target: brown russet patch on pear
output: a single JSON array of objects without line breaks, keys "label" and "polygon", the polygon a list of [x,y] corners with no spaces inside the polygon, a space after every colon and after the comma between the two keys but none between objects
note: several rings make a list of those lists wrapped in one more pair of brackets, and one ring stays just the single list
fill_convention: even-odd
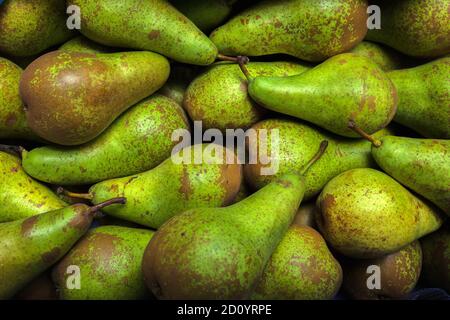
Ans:
[{"label": "brown russet patch on pear", "polygon": [[185,200],[189,200],[190,196],[191,196],[192,188],[188,171],[186,165],[183,165],[181,181],[180,180],[181,185],[179,189],[179,191],[183,196]]},{"label": "brown russet patch on pear", "polygon": [[148,37],[150,40],[154,40],[159,38],[160,36],[160,31],[158,30],[153,30],[149,33]]},{"label": "brown russet patch on pear", "polygon": [[[220,176],[218,182],[223,188],[225,192],[224,199],[222,205],[225,206],[230,205],[234,200],[239,191],[243,179],[242,166],[234,163],[232,164],[223,164],[221,168]],[[236,158],[233,159],[236,161]]]},{"label": "brown russet patch on pear", "polygon": [[72,207],[75,212],[75,215],[71,220],[68,225],[72,228],[74,228],[80,230],[84,230],[88,228],[92,220],[92,216],[90,216],[89,211],[88,213],[89,208],[87,205],[81,204],[76,204],[72,206]]},{"label": "brown russet patch on pear", "polygon": [[61,253],[61,249],[57,247],[55,248],[54,248],[50,251],[46,252],[41,255],[42,261],[47,264],[51,264],[55,262],[59,257]]},{"label": "brown russet patch on pear", "polygon": [[9,113],[6,118],[5,123],[6,125],[11,127],[15,125],[18,119],[17,120],[17,115],[13,113]]},{"label": "brown russet patch on pear", "polygon": [[31,234],[34,226],[38,221],[38,216],[33,216],[23,221],[21,225],[21,233],[23,237],[29,237]]}]

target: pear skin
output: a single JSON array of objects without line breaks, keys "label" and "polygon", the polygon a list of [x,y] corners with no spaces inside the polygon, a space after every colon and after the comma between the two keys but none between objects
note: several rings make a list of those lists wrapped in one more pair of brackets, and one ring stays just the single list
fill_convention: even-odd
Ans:
[{"label": "pear skin", "polygon": [[363,41],[353,48],[350,52],[356,54],[363,56],[370,59],[374,62],[384,71],[389,71],[404,68],[404,62],[406,57],[394,50],[389,47],[385,46],[381,44],[375,43],[368,41]]},{"label": "pear skin", "polygon": [[60,46],[58,50],[69,52],[79,52],[96,54],[97,53],[111,53],[118,50],[114,48],[108,47],[97,43],[81,35],[68,41]]},{"label": "pear skin", "polygon": [[57,289],[52,280],[50,272],[47,271],[42,274],[30,282],[27,286],[14,296],[13,300],[25,300],[29,301],[34,300],[58,300],[58,296]]},{"label": "pear skin", "polygon": [[313,202],[302,203],[298,210],[296,215],[293,221],[292,225],[309,227],[318,230],[317,225],[315,220],[316,218],[316,212],[317,210],[315,201],[311,201]]}]

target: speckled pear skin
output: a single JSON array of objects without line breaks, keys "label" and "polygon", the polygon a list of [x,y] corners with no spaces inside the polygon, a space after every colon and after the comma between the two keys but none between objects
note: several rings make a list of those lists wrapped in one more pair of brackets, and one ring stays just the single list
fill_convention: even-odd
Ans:
[{"label": "speckled pear skin", "polygon": [[128,52],[105,54],[95,54],[74,52],[54,51],[40,57],[27,67],[22,76],[20,87],[20,94],[26,106],[27,123],[34,132],[48,141],[63,145],[79,145],[92,140],[100,134],[123,112],[131,106],[155,92],[166,82],[170,71],[170,65],[166,58],[158,54],[150,52]]},{"label": "speckled pear skin", "polygon": [[342,269],[338,262],[332,255],[327,246],[325,241],[319,233],[310,227],[293,225],[289,228],[278,246],[272,255],[252,296],[252,299],[261,300],[325,300],[332,299],[338,291],[342,282]]},{"label": "speckled pear skin", "polygon": [[[396,252],[376,259],[355,259],[343,258],[341,262],[344,272],[344,277],[343,286],[346,292],[354,299],[360,300],[401,299],[406,297],[415,287],[420,277],[422,264],[422,251],[419,241],[415,241]],[[367,273],[367,268],[373,265],[380,267],[380,289],[368,289],[367,282],[372,273]]]},{"label": "speckled pear skin", "polygon": [[81,35],[68,41],[60,46],[58,50],[69,52],[79,52],[96,54],[99,53],[108,53],[117,52],[118,49],[110,47],[105,46],[97,43]]},{"label": "speckled pear skin", "polygon": [[449,91],[450,73],[450,57],[445,57],[414,68],[392,71],[387,74],[397,88],[399,100],[398,109],[394,121],[413,129],[425,137],[429,138],[446,139],[450,139],[450,95]]},{"label": "speckled pear skin", "polygon": [[407,55],[418,57],[438,57],[450,53],[450,19],[450,3],[446,0],[426,0],[378,1],[372,1],[372,3],[380,6],[382,17],[382,22],[381,29],[377,29],[369,30],[366,39],[369,40],[383,43]]},{"label": "speckled pear skin", "polygon": [[[202,121],[204,129],[215,128],[225,131],[227,129],[243,128],[245,129],[262,119],[265,113],[264,109],[258,106],[256,102],[251,99],[247,90],[247,80],[239,68],[238,64],[228,63],[217,63],[196,78],[189,86],[186,92],[183,106],[193,120]],[[246,65],[251,74],[255,76],[286,76],[300,74],[310,68],[305,64],[286,62],[251,62]]]},{"label": "speckled pear skin", "polygon": [[376,170],[368,168],[348,170],[330,181],[322,191],[317,200],[318,213],[316,217],[316,221],[322,234],[334,249],[346,256],[354,258],[378,258],[397,251],[406,245],[438,229],[443,224],[443,217],[440,211],[424,202],[415,196],[388,175]]},{"label": "speckled pear skin", "polygon": [[232,5],[238,0],[193,0],[189,1],[181,0],[172,0],[171,2],[175,7],[195,24],[198,28],[204,32],[208,32],[222,24],[230,14],[232,9]]},{"label": "speckled pear skin", "polygon": [[[286,173],[301,169],[315,152],[315,146],[325,139],[330,142],[325,153],[305,175],[306,183],[306,189],[304,199],[308,200],[319,194],[327,182],[344,171],[356,168],[375,167],[376,165],[371,155],[371,143],[361,139],[348,139],[333,135],[304,122],[287,119],[268,119],[260,122],[251,127],[257,131],[259,135],[262,130],[267,130],[268,155],[277,152],[277,148],[272,146],[272,130],[278,130],[280,140],[278,157],[279,171],[274,175],[261,175],[261,168],[267,168],[271,165],[262,165],[259,158],[257,164],[245,164],[244,169],[245,178],[251,188],[255,190],[259,189]],[[375,136],[394,134],[391,129],[383,129]],[[260,140],[256,141],[251,137],[252,144],[259,146]]]},{"label": "speckled pear skin", "polygon": [[381,44],[375,43],[368,41],[363,41],[353,48],[350,52],[356,54],[363,56],[370,59],[374,62],[384,71],[389,71],[403,68],[405,64],[405,60],[408,59],[400,53],[388,47]]},{"label": "speckled pear skin", "polygon": [[0,7],[0,52],[6,54],[14,56],[29,56],[40,53],[50,47],[66,41],[75,34],[67,28],[66,23],[67,18],[65,2],[58,0],[6,0]]},{"label": "speckled pear skin", "polygon": [[436,287],[443,288],[448,292],[450,292],[450,229],[448,224],[436,232],[422,239],[421,241],[423,253],[423,268],[422,277],[425,284]]},{"label": "speckled pear skin", "polygon": [[251,97],[258,103],[268,109],[308,121],[339,135],[347,137],[357,137],[358,135],[348,128],[348,123],[351,119],[358,123],[359,127],[370,134],[380,130],[387,126],[393,118],[397,108],[397,95],[395,87],[383,71],[370,59],[350,53],[345,53],[333,57],[312,69],[297,75],[285,77],[254,77],[249,82],[248,91]]},{"label": "speckled pear skin", "polygon": [[[60,299],[65,300],[135,300],[149,298],[150,294],[144,282],[141,265],[144,251],[154,232],[149,230],[114,226],[103,226],[89,231],[53,269],[53,279],[59,290]],[[80,290],[68,290],[66,284],[67,278],[66,269],[73,264],[80,267]]]},{"label": "speckled pear skin", "polygon": [[4,152],[0,152],[0,208],[0,223],[23,219],[46,212],[59,209],[68,206],[62,200],[47,187],[34,180],[26,174],[21,165],[20,159],[15,156]]},{"label": "speckled pear skin", "polygon": [[19,94],[19,84],[22,73],[22,69],[11,61],[0,57],[0,139],[7,139],[14,138],[35,140],[37,137],[27,125],[24,109],[24,105]]},{"label": "speckled pear skin", "polygon": [[381,147],[372,146],[372,154],[375,160],[383,170],[402,184],[426,198],[432,202],[450,216],[450,140],[424,139],[390,136],[380,137]]},{"label": "speckled pear skin", "polygon": [[367,1],[361,0],[334,0],[323,2],[312,0],[284,0],[280,1],[266,0],[242,12],[234,17],[224,25],[218,28],[211,34],[210,39],[214,42],[221,53],[231,55],[257,56],[284,53],[306,61],[322,61],[329,57],[349,50],[362,40],[365,36],[367,31]]},{"label": "speckled pear skin", "polygon": [[205,144],[186,148],[179,152],[185,152],[193,162],[196,156],[204,156],[203,163],[199,164],[175,164],[170,157],[157,167],[149,171],[132,176],[100,182],[90,188],[90,192],[93,196],[92,202],[96,204],[111,198],[122,196],[128,199],[128,204],[108,207],[103,210],[109,215],[123,219],[156,229],[172,217],[187,210],[202,207],[219,207],[231,204],[239,191],[242,178],[242,166],[238,164],[233,152],[228,150],[233,158],[233,164],[226,164],[226,149],[220,146],[216,146],[222,154],[210,154],[207,150],[210,146]]},{"label": "speckled pear skin", "polygon": [[208,65],[214,62],[218,54],[217,47],[187,18],[166,1],[158,0],[141,1],[137,0],[127,0],[110,2],[90,0],[69,0],[67,5],[75,5],[79,6],[84,17],[81,22],[81,33],[94,41],[108,46],[130,48],[157,52],[178,62],[199,65]]},{"label": "speckled pear skin", "polygon": [[154,95],[137,104],[122,115],[101,135],[93,141],[83,145],[69,148],[56,146],[47,146],[34,149],[28,152],[24,150],[22,154],[24,170],[30,175],[39,180],[58,185],[79,185],[95,183],[104,180],[136,174],[153,168],[170,156],[172,149],[177,143],[172,141],[171,137],[174,130],[179,129],[189,130],[188,120],[183,110],[175,101],[160,95]]}]

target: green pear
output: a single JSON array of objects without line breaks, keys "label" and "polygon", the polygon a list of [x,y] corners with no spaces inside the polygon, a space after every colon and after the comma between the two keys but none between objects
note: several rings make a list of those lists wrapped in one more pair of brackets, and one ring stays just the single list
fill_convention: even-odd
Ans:
[{"label": "green pear", "polygon": [[177,142],[171,139],[173,131],[179,129],[189,130],[188,121],[181,107],[175,101],[160,95],[154,95],[142,101],[124,113],[102,134],[92,141],[83,145],[69,148],[57,146],[46,146],[22,152],[23,166],[28,174],[39,180],[58,185],[76,185],[89,184],[113,178],[126,176],[148,170],[159,164],[168,157]]},{"label": "green pear", "polygon": [[407,55],[418,57],[435,57],[442,56],[450,52],[450,23],[450,13],[448,0],[410,0],[394,1],[378,0],[371,3],[379,6],[381,11],[381,28],[369,30],[367,36],[367,40],[383,43]]},{"label": "green pear", "polygon": [[293,221],[292,225],[309,227],[314,229],[318,229],[317,226],[315,219],[317,208],[314,200],[311,202],[303,203],[301,204]]},{"label": "green pear", "polygon": [[75,5],[79,6],[83,16],[80,30],[83,35],[101,44],[116,47],[122,47],[157,52],[178,62],[199,65],[208,65],[214,62],[218,54],[217,48],[191,21],[166,1],[160,0],[149,0],[145,1],[135,0],[109,1],[83,0],[69,0],[67,5]]},{"label": "green pear", "polygon": [[[398,251],[379,258],[371,259],[355,259],[343,258],[341,264],[344,271],[344,275],[343,286],[346,292],[354,299],[360,300],[399,299],[405,298],[415,287],[419,279],[421,273],[422,261],[422,251],[419,241],[415,241],[410,244],[402,248]],[[377,282],[371,279],[373,277],[379,277],[379,289],[368,286]],[[375,266],[377,269],[372,270],[370,266]]]},{"label": "green pear", "polygon": [[[143,299],[150,296],[143,279],[142,268],[141,268],[144,251],[153,235],[153,231],[141,229],[129,228],[117,226],[104,226],[93,229],[86,234],[53,269],[53,278],[56,285],[59,289],[59,297],[64,300],[130,300]],[[80,272],[80,288],[75,290],[66,287],[67,281],[71,274],[66,272],[71,265],[79,266]]]},{"label": "green pear", "polygon": [[2,139],[9,138],[30,139],[34,140],[38,138],[28,127],[24,110],[24,105],[19,94],[19,85],[21,76],[23,71],[19,66],[8,60],[0,57],[0,138]]},{"label": "green pear", "polygon": [[197,75],[198,71],[196,66],[181,64],[173,64],[171,67],[171,73],[169,78],[165,85],[160,89],[158,93],[175,100],[178,104],[183,105],[184,96],[187,88],[191,82]]},{"label": "green pear", "polygon": [[430,286],[442,288],[449,292],[450,292],[450,229],[448,224],[436,232],[422,239],[421,241],[423,252],[423,270],[422,277],[425,283]]},{"label": "green pear", "polygon": [[[339,137],[328,133],[304,122],[300,122],[287,119],[268,119],[260,122],[251,127],[257,134],[249,136],[249,145],[258,147],[266,142],[263,135],[267,131],[268,154],[275,159],[271,164],[262,164],[262,158],[258,156],[258,160],[244,165],[245,178],[252,189],[259,189],[286,173],[301,169],[315,152],[313,147],[325,139],[329,141],[329,145],[324,155],[305,175],[306,183],[306,191],[303,199],[308,200],[319,194],[326,183],[339,174],[347,170],[355,168],[373,167],[377,166],[371,155],[371,145],[369,141],[344,138]],[[262,168],[274,167],[274,163],[278,165],[278,171],[273,175],[263,175]],[[383,129],[375,135],[393,134],[392,130]],[[273,138],[277,135],[279,143],[272,145]]]},{"label": "green pear", "polygon": [[0,274],[0,299],[7,299],[12,297],[30,282],[63,257],[78,240],[88,229],[96,213],[104,207],[114,203],[124,203],[124,198],[113,199],[93,207],[82,204],[78,204],[45,213],[25,219],[0,224],[0,264],[2,272]]},{"label": "green pear", "polygon": [[425,137],[441,139],[450,139],[450,113],[449,109],[450,103],[449,87],[450,75],[450,57],[446,57],[414,68],[392,71],[387,74],[397,88],[399,100],[398,109],[394,119],[395,121],[416,131]]},{"label": "green pear", "polygon": [[405,57],[396,51],[386,46],[380,44],[367,41],[363,41],[356,46],[351,50],[349,52],[363,56],[370,59],[374,62],[384,71],[389,71],[397,69],[401,69],[404,65]]},{"label": "green pear", "polygon": [[355,137],[358,135],[348,128],[348,121],[353,120],[360,125],[362,129],[369,133],[373,133],[387,126],[394,116],[397,108],[397,95],[395,87],[385,73],[373,62],[367,58],[351,53],[345,53],[333,57],[312,69],[297,75],[285,77],[259,77],[251,78],[243,65],[243,70],[249,78],[248,92],[255,101],[268,109],[308,121],[337,134],[348,137]]},{"label": "green pear", "polygon": [[[247,128],[263,118],[265,111],[249,97],[247,89],[247,80],[240,70],[238,65],[227,63],[219,63],[214,65],[196,78],[189,86],[185,94],[184,103],[184,108],[189,114],[191,119],[195,121],[202,121],[202,124],[205,129],[214,128],[220,129],[224,132],[228,129],[243,128]],[[256,76],[286,76],[300,74],[309,68],[304,64],[285,62],[253,62],[246,65],[249,71]]]},{"label": "green pear", "polygon": [[[157,167],[149,171],[132,176],[104,181],[90,187],[89,194],[79,196],[91,199],[94,204],[103,202],[104,200],[119,196],[127,197],[128,201],[125,206],[112,206],[103,210],[109,215],[156,229],[172,217],[187,210],[200,207],[219,207],[231,204],[239,191],[242,179],[241,166],[237,161],[233,152],[218,145],[202,145],[198,144],[193,147],[189,146],[179,151],[175,156],[185,157],[182,163],[175,162],[172,156]],[[195,159],[202,158],[202,163],[195,163]]]},{"label": "green pear", "polygon": [[68,41],[60,46],[58,50],[69,52],[79,52],[96,54],[99,53],[111,53],[117,51],[113,48],[104,46],[93,41],[81,35]]},{"label": "green pear", "polygon": [[41,53],[48,48],[68,40],[74,34],[66,27],[66,6],[64,1],[56,0],[6,0],[0,7],[0,52],[14,56],[29,56]]},{"label": "green pear", "polygon": [[316,216],[316,220],[322,234],[334,249],[348,257],[357,258],[378,258],[397,251],[406,245],[438,229],[443,224],[443,218],[438,210],[419,199],[389,176],[379,171],[369,168],[361,168],[347,171],[332,179],[323,189],[317,200],[318,211]]},{"label": "green pear", "polygon": [[13,297],[14,300],[58,300],[58,296],[57,289],[53,282],[51,278],[51,274],[49,271],[45,271],[45,272],[33,280],[29,283]]},{"label": "green pear", "polygon": [[20,84],[20,94],[26,106],[26,115],[28,124],[33,131],[41,137],[51,142],[63,145],[79,145],[92,140],[104,131],[120,114],[133,105],[158,90],[165,82],[169,75],[170,66],[166,58],[158,54],[150,52],[128,52],[105,54],[95,54],[75,52],[55,51],[44,55],[33,62],[23,73]]},{"label": "green pear", "polygon": [[330,0],[325,2],[312,0],[293,0],[289,1],[267,0],[259,3],[235,16],[224,25],[218,28],[211,34],[210,38],[215,44],[221,53],[232,55],[258,56],[282,53],[290,55],[306,61],[322,61],[329,57],[349,50],[363,39],[367,31],[367,0]]},{"label": "green pear", "polygon": [[310,227],[294,225],[290,227],[282,239],[280,243],[272,255],[252,296],[253,299],[262,300],[319,300],[332,299],[338,291],[342,282],[342,269],[338,262],[329,251],[325,241],[319,233]]},{"label": "green pear", "polygon": [[0,208],[0,223],[12,221],[31,217],[46,212],[59,209],[67,206],[58,196],[45,186],[29,177],[25,172],[22,167],[20,159],[6,152],[0,152]]},{"label": "green pear", "polygon": [[146,283],[157,298],[168,299],[243,299],[248,298],[260,278],[271,255],[283,237],[294,217],[305,191],[305,182],[302,174],[319,158],[326,148],[326,140],[321,145],[320,150],[300,173],[287,174],[238,203],[224,208],[200,208],[189,210],[168,220],[155,234],[145,252],[142,266]]}]

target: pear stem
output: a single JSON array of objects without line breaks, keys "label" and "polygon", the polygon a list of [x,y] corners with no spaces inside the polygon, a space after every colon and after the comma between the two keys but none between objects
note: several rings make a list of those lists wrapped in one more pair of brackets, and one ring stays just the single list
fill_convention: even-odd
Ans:
[{"label": "pear stem", "polygon": [[218,59],[225,61],[237,62],[241,70],[247,79],[247,80],[251,80],[252,78],[248,70],[245,65],[249,62],[249,58],[246,56],[235,56],[237,57],[222,55],[224,54],[218,54]]},{"label": "pear stem", "polygon": [[118,198],[114,198],[103,202],[91,207],[89,211],[89,213],[96,213],[102,209],[108,206],[115,204],[125,204],[126,202],[126,198],[124,197],[120,197]]},{"label": "pear stem", "polygon": [[355,120],[350,120],[348,124],[348,127],[355,132],[364,138],[372,143],[375,147],[379,147],[382,145],[381,141],[363,131],[362,129],[358,127],[354,121]]},{"label": "pear stem", "polygon": [[315,163],[322,157],[326,150],[328,146],[328,142],[327,140],[323,140],[320,145],[319,149],[317,152],[309,162],[304,166],[300,172],[303,175],[305,175],[307,171],[311,168],[311,166]]},{"label": "pear stem", "polygon": [[91,200],[93,199],[93,195],[89,193],[77,193],[71,192],[67,190],[62,187],[58,187],[57,190],[57,194],[61,194],[69,197],[74,198],[82,199]]},{"label": "pear stem", "polygon": [[22,152],[26,150],[23,147],[19,146],[6,145],[0,144],[0,151],[8,153],[11,153],[16,155],[22,158]]}]

